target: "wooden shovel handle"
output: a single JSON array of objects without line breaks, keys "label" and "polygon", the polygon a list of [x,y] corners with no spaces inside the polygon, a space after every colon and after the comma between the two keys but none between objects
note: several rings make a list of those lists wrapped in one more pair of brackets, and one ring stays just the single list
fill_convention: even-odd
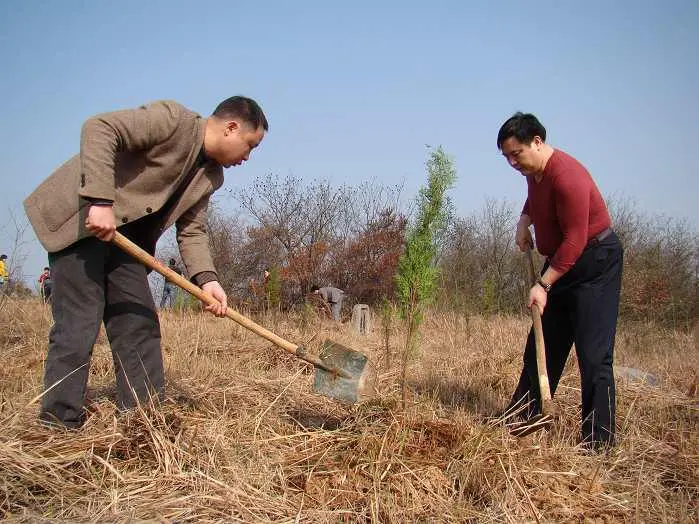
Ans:
[{"label": "wooden shovel handle", "polygon": [[[550,386],[548,376],[541,314],[537,305],[534,303],[530,309],[532,318],[534,331],[536,352],[537,367],[539,378],[539,385],[542,402],[542,410],[546,412],[546,406],[550,403],[551,399]],[[531,286],[536,284],[537,278],[533,260],[532,249],[527,249],[527,255]]]},{"label": "wooden shovel handle", "polygon": [[[215,305],[220,304],[215,298],[176,272],[166,267],[145,251],[117,231],[112,242],[121,249],[146,266],[162,275],[169,281],[175,284],[208,305]],[[305,349],[282,338],[239,313],[228,306],[226,316],[252,332],[262,337],[297,357],[328,371],[335,371],[326,367],[316,356],[305,353]]]}]

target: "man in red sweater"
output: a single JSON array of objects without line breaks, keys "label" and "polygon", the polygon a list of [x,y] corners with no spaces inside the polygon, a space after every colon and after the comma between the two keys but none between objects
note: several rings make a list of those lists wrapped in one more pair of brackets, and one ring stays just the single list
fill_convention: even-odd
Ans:
[{"label": "man in red sweater", "polygon": [[[522,251],[532,248],[533,244],[529,226],[534,225],[537,250],[547,258],[539,279],[529,292],[528,307],[538,307],[541,311],[551,392],[555,392],[571,347],[575,343],[581,378],[582,404],[582,421],[581,442],[587,447],[598,450],[614,445],[615,423],[615,390],[613,370],[613,355],[622,275],[623,249],[611,226],[611,220],[606,205],[588,171],[576,159],[546,143],[546,130],[534,115],[517,113],[501,125],[496,144],[511,166],[527,178],[528,195],[517,226],[516,243]],[[523,371],[507,412],[519,411],[524,417],[533,417],[541,412],[533,331],[530,331],[525,348]]]}]

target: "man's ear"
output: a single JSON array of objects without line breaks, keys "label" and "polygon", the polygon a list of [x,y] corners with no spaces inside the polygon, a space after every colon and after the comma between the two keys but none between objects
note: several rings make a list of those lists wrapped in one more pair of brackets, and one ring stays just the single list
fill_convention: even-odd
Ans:
[{"label": "man's ear", "polygon": [[226,122],[224,134],[228,135],[229,134],[236,131],[241,127],[239,122],[236,120],[230,120]]}]

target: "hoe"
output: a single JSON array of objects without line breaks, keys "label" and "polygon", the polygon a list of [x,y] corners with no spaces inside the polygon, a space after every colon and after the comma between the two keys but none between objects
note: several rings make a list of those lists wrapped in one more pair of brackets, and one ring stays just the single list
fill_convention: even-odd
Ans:
[{"label": "hoe", "polygon": [[[364,354],[328,340],[324,344],[318,356],[309,353],[304,346],[294,344],[280,337],[229,307],[226,311],[226,316],[252,332],[264,338],[298,358],[314,366],[315,370],[314,389],[317,393],[336,399],[351,403],[357,402],[364,372],[368,359]],[[157,272],[176,285],[208,305],[219,304],[216,299],[174,271],[160,264],[156,259],[118,232],[116,232],[113,243],[147,267]]]}]

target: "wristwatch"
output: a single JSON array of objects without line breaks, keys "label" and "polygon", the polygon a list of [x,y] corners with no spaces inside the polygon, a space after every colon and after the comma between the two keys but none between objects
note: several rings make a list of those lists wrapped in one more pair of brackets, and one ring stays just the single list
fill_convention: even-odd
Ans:
[{"label": "wristwatch", "polygon": [[537,285],[538,283],[545,291],[547,293],[549,292],[552,286],[552,284],[545,283],[540,277],[537,281]]}]

